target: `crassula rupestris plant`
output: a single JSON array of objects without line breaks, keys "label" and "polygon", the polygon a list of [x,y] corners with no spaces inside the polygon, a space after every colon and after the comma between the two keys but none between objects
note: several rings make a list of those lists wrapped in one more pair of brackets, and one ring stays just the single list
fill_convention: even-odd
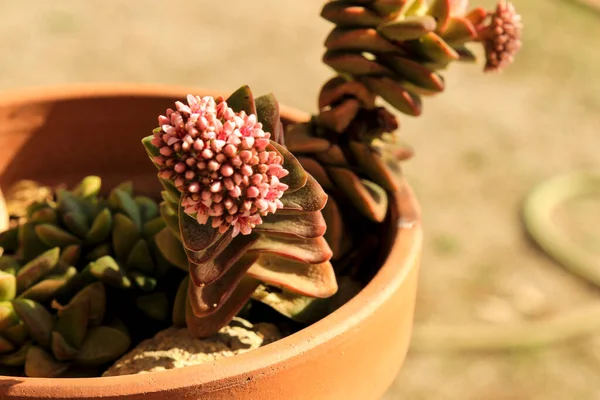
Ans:
[{"label": "crassula rupestris plant", "polygon": [[[381,223],[387,215],[389,194],[399,190],[400,162],[412,156],[411,150],[400,142],[396,134],[399,124],[395,115],[384,106],[378,104],[378,99],[384,100],[399,112],[418,117],[422,111],[422,97],[441,93],[445,88],[445,82],[440,72],[456,61],[475,61],[476,57],[467,46],[482,43],[486,58],[484,71],[499,71],[512,62],[515,54],[520,48],[521,22],[512,4],[501,0],[494,11],[488,12],[481,8],[468,11],[468,0],[437,0],[430,2],[423,0],[337,0],[325,3],[321,16],[336,25],[325,41],[326,51],[322,61],[338,73],[322,87],[318,101],[319,112],[310,123],[293,125],[285,134],[289,150],[296,154],[310,173],[320,177],[319,181],[331,197],[327,206],[337,210],[337,204],[350,202],[355,210],[372,222]],[[350,249],[332,238],[333,260],[340,258]],[[327,227],[352,234],[352,230],[340,219],[329,219]],[[363,230],[353,230],[363,237]]]},{"label": "crassula rupestris plant", "polygon": [[278,104],[273,95],[254,98],[249,88],[244,86],[232,94],[226,101],[222,98],[188,96],[186,104],[177,101],[176,108],[159,117],[159,127],[143,141],[165,188],[161,210],[168,226],[158,234],[158,245],[167,254],[180,247],[177,264],[188,267],[187,294],[185,317],[189,331],[202,338],[214,334],[242,308],[261,283],[276,286],[301,295],[316,297],[330,297],[338,289],[330,260],[331,250],[323,237],[326,227],[321,211],[327,200],[327,195],[311,175],[307,173],[284,145]]}]

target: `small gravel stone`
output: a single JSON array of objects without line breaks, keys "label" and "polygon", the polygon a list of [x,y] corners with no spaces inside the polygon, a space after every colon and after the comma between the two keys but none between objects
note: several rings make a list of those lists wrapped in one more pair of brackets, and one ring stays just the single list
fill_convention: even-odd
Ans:
[{"label": "small gravel stone", "polygon": [[197,339],[191,336],[187,329],[171,327],[156,334],[153,338],[145,340],[134,349],[120,358],[102,376],[114,376],[153,372],[205,363],[243,353],[273,342],[281,338],[281,334],[275,325],[268,323],[261,323],[254,325],[240,318],[235,318],[230,324],[224,327],[214,337],[206,339]]}]

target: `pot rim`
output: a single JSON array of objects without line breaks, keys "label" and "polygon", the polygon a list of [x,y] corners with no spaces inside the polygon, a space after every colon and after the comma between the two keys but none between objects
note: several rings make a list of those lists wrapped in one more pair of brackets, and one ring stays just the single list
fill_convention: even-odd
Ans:
[{"label": "pot rim", "polygon": [[[273,375],[305,356],[314,357],[312,350],[341,335],[346,331],[355,329],[372,314],[400,287],[420,256],[422,241],[422,232],[420,208],[412,190],[403,178],[401,189],[391,200],[395,202],[400,216],[397,223],[398,229],[387,258],[373,279],[353,298],[327,317],[291,335],[265,346],[236,356],[194,366],[144,374],[88,378],[33,378],[5,376],[0,378],[0,391],[9,394],[13,389],[20,398],[46,398],[59,395],[63,398],[81,398],[86,393],[102,393],[102,398],[112,398],[142,393],[165,392],[186,387],[218,387],[244,377],[249,380],[255,375]],[[183,97],[192,90],[203,95],[217,95],[216,91],[183,86],[121,83],[87,84],[74,84],[6,91],[0,94],[0,107],[4,104],[15,104],[54,100],[69,100],[98,97]],[[282,118],[295,121],[308,121],[310,114],[293,108],[280,105]]]}]

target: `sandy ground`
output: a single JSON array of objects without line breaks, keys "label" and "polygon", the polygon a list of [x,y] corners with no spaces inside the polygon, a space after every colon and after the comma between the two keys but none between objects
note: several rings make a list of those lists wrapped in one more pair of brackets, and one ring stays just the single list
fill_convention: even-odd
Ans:
[{"label": "sandy ground", "polygon": [[[416,322],[458,324],[470,321],[494,324],[507,324],[569,310],[600,298],[597,292],[550,261],[525,239],[519,219],[519,203],[531,186],[550,176],[575,169],[600,170],[600,78],[599,15],[567,0],[513,0],[526,19],[525,47],[516,65],[505,74],[484,76],[478,66],[454,66],[447,74],[447,94],[426,100],[422,119],[402,118],[402,136],[416,148],[417,156],[404,167],[423,205],[426,240]],[[323,40],[330,26],[318,18],[321,1],[226,0],[216,1],[172,0],[168,2],[149,1],[0,0],[0,53],[0,90],[70,82],[120,81],[174,83],[231,90],[248,83],[257,94],[273,91],[282,102],[314,112],[318,88],[332,74],[320,62]],[[535,400],[600,399],[600,335],[568,344],[537,350],[482,354],[428,354],[411,351],[404,368],[383,399],[436,400]],[[599,202],[573,204],[565,212],[568,227],[575,227],[598,239]]]}]

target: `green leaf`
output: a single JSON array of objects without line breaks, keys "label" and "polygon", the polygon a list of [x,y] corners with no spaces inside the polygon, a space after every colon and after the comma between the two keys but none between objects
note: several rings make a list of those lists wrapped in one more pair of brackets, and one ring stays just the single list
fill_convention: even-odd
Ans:
[{"label": "green leaf", "polygon": [[245,254],[230,266],[222,276],[212,283],[207,285],[197,286],[193,283],[188,286],[188,297],[194,313],[197,317],[205,317],[217,311],[222,304],[227,301],[246,272],[258,258],[259,254]]},{"label": "green leaf", "polygon": [[179,327],[186,327],[186,318],[185,314],[186,310],[186,305],[188,301],[188,297],[187,294],[188,292],[189,276],[186,276],[181,282],[178,288],[174,302],[173,310],[172,315],[172,322],[174,326]]},{"label": "green leaf", "polygon": [[391,76],[393,72],[386,67],[373,60],[368,59],[359,53],[347,53],[327,52],[323,57],[323,62],[330,67],[339,73],[344,74],[348,74],[357,76],[368,75],[382,75]]},{"label": "green leaf", "polygon": [[263,285],[260,285],[253,294],[252,298],[265,304],[274,309],[281,314],[295,321],[306,323],[313,323],[327,315],[328,309],[327,304],[321,299],[310,297],[273,289]]},{"label": "green leaf", "polygon": [[379,34],[375,29],[369,28],[357,29],[359,28],[346,29],[338,27],[331,31],[325,42],[325,47],[330,51],[349,51],[377,53],[398,53],[402,51],[401,48],[396,46]]},{"label": "green leaf", "polygon": [[90,229],[86,236],[86,244],[95,244],[103,242],[107,239],[111,232],[113,222],[113,218],[111,213],[108,208],[104,208],[97,214],[93,221]]},{"label": "green leaf", "polygon": [[290,194],[284,193],[281,200],[284,206],[282,211],[288,210],[291,211],[303,211],[312,212],[321,210],[325,205],[328,197],[321,187],[312,176],[308,175],[308,179],[306,185],[301,189]]},{"label": "green leaf", "polygon": [[325,165],[330,165],[341,166],[345,167],[350,166],[343,149],[337,144],[333,144],[324,152],[313,155],[317,161],[319,161]]},{"label": "green leaf", "polygon": [[216,334],[220,328],[224,326],[231,321],[234,316],[243,308],[252,294],[258,286],[259,282],[252,278],[244,276],[234,291],[225,303],[215,312],[208,316],[203,318],[199,318],[195,316],[189,301],[187,302],[186,315],[186,322],[188,329],[193,336],[199,338],[205,338],[210,337]]},{"label": "green leaf", "polygon": [[9,354],[0,356],[0,365],[12,367],[17,367],[25,365],[26,357],[31,346],[30,341],[20,347],[16,352]]},{"label": "green leaf", "polygon": [[441,75],[440,75],[423,65],[408,58],[393,56],[386,56],[383,60],[402,78],[407,80],[411,83],[418,87],[433,93],[443,92],[444,88],[444,81]]},{"label": "green leaf", "polygon": [[112,245],[109,243],[104,243],[95,247],[87,252],[86,256],[86,260],[89,261],[94,261],[104,256],[109,256],[113,253],[112,249]]},{"label": "green leaf", "polygon": [[0,270],[0,301],[12,300],[16,295],[17,288],[16,279],[14,275]]},{"label": "green leaf", "polygon": [[121,183],[114,188],[115,189],[123,192],[130,196],[133,196],[134,192],[134,188],[132,180],[128,180]]},{"label": "green leaf", "polygon": [[134,199],[139,208],[142,219],[142,221],[148,221],[157,217],[159,213],[158,204],[154,200],[149,197],[145,196],[135,196]]},{"label": "green leaf", "polygon": [[85,198],[94,197],[98,195],[100,191],[101,187],[101,178],[97,176],[86,176],[72,191],[75,196]]},{"label": "green leaf", "polygon": [[180,204],[181,193],[176,187],[172,181],[160,178],[159,180],[165,189],[166,193],[161,195],[165,198],[176,207]]},{"label": "green leaf", "polygon": [[410,2],[406,0],[375,0],[368,6],[376,11],[380,15],[388,18],[389,19],[393,19],[404,12],[404,11],[410,4]]},{"label": "green leaf", "polygon": [[86,286],[72,298],[69,304],[87,303],[89,305],[88,310],[88,322],[89,326],[99,326],[104,318],[106,307],[106,291],[104,285],[100,282],[95,282]]},{"label": "green leaf", "polygon": [[82,203],[82,200],[77,198],[73,193],[61,189],[56,192],[58,203],[58,208],[62,216],[63,223],[71,232],[80,237],[85,237],[89,227],[88,215],[86,215],[86,211]]},{"label": "green leaf", "polygon": [[8,301],[0,302],[0,331],[4,331],[7,329],[20,323],[20,319],[16,313],[12,302]]},{"label": "green leaf", "polygon": [[59,310],[55,331],[59,333],[69,345],[75,348],[80,348],[86,335],[88,327],[88,322],[90,311],[90,304],[86,301],[79,301],[77,302],[71,302],[65,307]]},{"label": "green leaf", "polygon": [[371,148],[368,144],[351,140],[348,145],[357,163],[370,179],[379,185],[391,192],[396,192],[400,190],[400,178],[396,173],[396,171],[391,170],[386,163],[382,155],[378,153],[375,149]]},{"label": "green leaf", "polygon": [[62,361],[70,360],[74,359],[78,352],[78,349],[69,344],[65,339],[61,333],[54,331],[52,333],[51,346],[52,352],[54,356],[57,360]]},{"label": "green leaf", "polygon": [[36,233],[42,242],[48,246],[53,247],[59,247],[61,248],[66,246],[79,244],[81,241],[77,237],[62,229],[54,225],[45,223],[37,225],[34,229]]},{"label": "green leaf", "polygon": [[256,114],[256,109],[253,95],[251,91],[249,86],[245,85],[238,89],[227,98],[226,102],[228,106],[232,108],[236,112],[245,111],[248,115],[252,114]]},{"label": "green leaf", "polygon": [[477,57],[472,51],[467,48],[463,46],[457,46],[455,49],[459,55],[460,57],[460,61],[463,62],[475,62],[477,61]]},{"label": "green leaf", "polygon": [[86,236],[89,229],[89,225],[87,217],[84,213],[80,212],[70,212],[63,214],[62,219],[64,224],[68,229],[79,237],[83,238]]},{"label": "green leaf", "polygon": [[49,207],[44,207],[34,212],[29,219],[29,221],[38,223],[42,223],[57,224],[58,221],[58,217],[56,212],[53,208]]},{"label": "green leaf", "polygon": [[450,18],[451,10],[451,0],[434,0],[430,7],[428,14],[432,16],[437,22],[437,31],[443,31],[446,29],[448,22]]},{"label": "green leaf", "polygon": [[99,281],[118,288],[127,288],[131,286],[131,282],[122,272],[120,267],[112,257],[108,256],[104,256],[90,263],[79,273],[67,280],[64,286],[60,288],[56,294],[56,300],[61,304],[66,304],[77,294],[90,284],[99,284]]},{"label": "green leaf", "polygon": [[289,174],[281,179],[281,182],[287,184],[289,188],[284,192],[289,194],[301,189],[306,185],[308,177],[302,166],[294,156],[283,146],[271,140],[269,147],[268,145],[267,150],[272,151],[273,149],[283,157],[283,168],[287,170]]},{"label": "green leaf", "polygon": [[337,290],[337,286],[335,273],[331,264],[329,261],[316,264],[310,264],[291,260],[283,258],[270,254],[263,254],[250,268],[247,273],[251,276],[260,281],[298,294],[312,297],[325,298],[332,296]]},{"label": "green leaf", "polygon": [[77,245],[70,245],[62,249],[59,259],[58,264],[63,268],[75,265],[78,261],[81,254],[81,246]]},{"label": "green leaf", "polygon": [[209,224],[199,224],[196,219],[186,214],[183,207],[179,207],[179,222],[180,232],[183,244],[186,249],[196,252],[204,250],[208,247],[216,242],[221,236],[218,229],[214,228]]},{"label": "green leaf", "polygon": [[330,167],[328,171],[331,177],[338,186],[361,213],[376,222],[382,222],[387,213],[388,199],[386,192],[381,187],[370,181],[358,178],[352,171],[342,168]]},{"label": "green leaf", "polygon": [[17,298],[29,299],[41,303],[45,303],[53,299],[55,295],[62,286],[66,283],[67,279],[49,279],[47,278],[30,287],[20,294]]},{"label": "green leaf", "polygon": [[164,257],[172,264],[185,271],[188,271],[188,259],[182,244],[174,235],[170,229],[164,227],[155,237],[157,246]]},{"label": "green leaf", "polygon": [[109,201],[113,207],[122,212],[134,223],[138,230],[141,230],[142,224],[141,210],[136,202],[131,195],[127,192],[123,190],[119,189],[114,189],[109,197]]},{"label": "green leaf", "polygon": [[[155,264],[155,271],[153,276],[160,280],[168,273],[172,272],[173,265],[165,258],[158,246],[156,242],[156,235],[148,241],[153,259]],[[187,267],[185,271],[187,272]]]},{"label": "green leaf", "polygon": [[312,158],[306,157],[298,157],[298,160],[301,164],[307,173],[311,175],[324,190],[331,190],[335,188],[327,174],[322,164]]},{"label": "green leaf", "polygon": [[23,346],[29,338],[27,327],[20,319],[18,323],[6,328],[2,331],[2,335],[9,340],[14,344],[18,346]]},{"label": "green leaf", "polygon": [[[358,81],[354,80],[348,80],[340,76],[336,76],[325,83],[320,92],[318,101],[318,105],[321,112],[328,107],[338,108],[349,99],[354,99],[359,102],[360,106],[367,109],[373,109],[375,106],[375,96],[367,89],[365,85]],[[328,146],[321,151],[327,151]],[[294,151],[288,147],[289,151]]]},{"label": "green leaf", "polygon": [[468,19],[460,17],[453,17],[448,22],[446,29],[441,36],[445,42],[454,47],[460,45],[470,42],[476,39],[477,35],[477,31],[473,25]]},{"label": "green leaf", "polygon": [[53,322],[51,314],[40,304],[28,299],[15,299],[13,302],[14,310],[27,327],[30,337],[43,346],[47,348],[50,344],[51,334]]},{"label": "green leaf", "polygon": [[419,116],[422,111],[422,106],[420,97],[412,93],[393,79],[386,77],[365,77],[361,79],[372,91],[383,98],[387,102],[399,111],[408,115],[415,116]]},{"label": "green leaf", "polygon": [[347,98],[334,106],[326,110],[322,110],[317,117],[318,124],[323,126],[340,134],[346,131],[352,122],[356,117],[361,108],[361,105],[359,100],[355,98]]},{"label": "green leaf", "polygon": [[19,244],[19,229],[20,228],[16,227],[0,233],[0,247],[4,249],[4,251],[12,253],[16,252]]},{"label": "green leaf", "polygon": [[58,262],[60,254],[60,249],[56,247],[52,249],[44,252],[21,268],[17,274],[16,278],[17,282],[17,288],[18,292],[21,292],[35,283],[54,269]]},{"label": "green leaf", "polygon": [[89,366],[102,365],[115,360],[127,351],[131,343],[130,339],[125,333],[118,329],[106,326],[100,326],[90,330],[76,358],[77,362],[82,365]]},{"label": "green leaf", "polygon": [[275,213],[262,217],[263,223],[255,227],[253,231],[264,233],[271,236],[292,237],[311,238],[323,236],[327,228],[325,221],[320,211],[295,214]]},{"label": "green leaf", "polygon": [[325,151],[329,148],[330,144],[328,140],[314,136],[313,135],[309,124],[295,124],[288,127],[285,134],[285,141],[287,149],[294,154],[304,153],[308,153],[310,154]]},{"label": "green leaf", "polygon": [[126,216],[122,214],[116,214],[114,217],[112,236],[112,243],[116,256],[119,261],[125,261],[134,246],[140,238],[140,232],[134,222]]},{"label": "green leaf", "polygon": [[256,234],[238,235],[229,245],[212,257],[205,259],[190,259],[190,254],[188,253],[190,273],[190,277],[195,285],[199,286],[203,284],[207,285],[212,283],[222,276],[258,239]]},{"label": "green leaf", "polygon": [[436,22],[434,18],[430,16],[410,16],[401,20],[393,21],[383,24],[378,27],[378,32],[383,36],[390,40],[397,41],[405,41],[417,39],[436,29]]},{"label": "green leaf", "polygon": [[322,214],[326,222],[327,229],[324,235],[325,238],[332,251],[332,260],[338,260],[348,249],[352,247],[352,237],[346,230],[341,212],[334,197],[330,197],[326,205],[322,211]]},{"label": "green leaf", "polygon": [[458,60],[460,58],[459,54],[440,37],[434,33],[430,32],[419,39],[419,44],[418,49],[421,54],[430,60],[435,63],[447,63]]},{"label": "green leaf", "polygon": [[169,301],[165,293],[154,293],[146,295],[140,296],[136,300],[136,305],[148,316],[158,321],[165,321],[169,318],[170,314],[169,305]]},{"label": "green leaf", "polygon": [[366,7],[347,3],[342,1],[332,1],[325,4],[321,12],[321,17],[331,22],[340,27],[375,27],[381,24],[383,21],[382,17],[375,12]]},{"label": "green leaf", "polygon": [[128,256],[126,263],[126,268],[142,272],[148,274],[153,274],[155,271],[155,267],[151,252],[147,241],[143,239],[139,239],[134,246]]},{"label": "green leaf", "polygon": [[154,290],[156,288],[157,282],[155,278],[145,275],[137,271],[133,271],[130,275],[133,281],[137,287],[146,292]]},{"label": "green leaf", "polygon": [[249,250],[254,252],[275,254],[281,257],[302,262],[314,264],[329,261],[332,255],[331,250],[323,237],[312,238],[308,239],[298,238],[284,238],[272,236],[261,235],[258,241],[255,242]]},{"label": "green leaf", "polygon": [[50,247],[43,243],[37,235],[35,231],[35,224],[28,222],[19,226],[19,231],[20,253],[22,254],[21,261],[24,262],[28,262],[38,256],[42,253],[50,249]]},{"label": "green leaf", "polygon": [[[273,93],[268,94],[255,98],[255,104],[257,112],[257,118],[258,122],[262,123],[264,131],[274,134],[278,124],[281,123],[280,119],[279,104]],[[278,141],[273,138],[274,141]]]},{"label": "green leaf", "polygon": [[1,336],[0,337],[0,354],[5,354],[14,351],[16,347],[15,346],[12,342]]},{"label": "green leaf", "polygon": [[52,209],[52,205],[49,204],[48,201],[42,200],[40,201],[36,200],[27,206],[26,211],[26,217],[29,219],[33,218],[40,211],[49,210],[47,209]]},{"label": "green leaf", "polygon": [[102,282],[118,288],[126,288],[130,287],[131,283],[127,277],[123,273],[122,269],[112,257],[108,256],[104,256],[89,264],[91,274]]},{"label": "green leaf", "polygon": [[178,205],[174,208],[167,202],[162,202],[160,205],[160,213],[167,226],[176,237],[181,241],[181,237],[179,225],[179,219],[177,210],[179,206]]},{"label": "green leaf", "polygon": [[54,378],[59,376],[65,372],[69,368],[70,363],[60,362],[56,360],[48,353],[40,347],[36,346],[31,346],[28,351],[25,362],[25,373],[27,377],[42,378]]},{"label": "green leaf", "polygon": [[9,256],[5,255],[6,256],[0,256],[0,271],[2,271],[10,274],[15,275],[21,267],[17,261],[15,260],[13,256]]},{"label": "green leaf", "polygon": [[142,233],[145,238],[150,238],[154,236],[166,226],[165,222],[162,217],[158,216],[158,217],[152,219],[146,222],[143,227]]}]

